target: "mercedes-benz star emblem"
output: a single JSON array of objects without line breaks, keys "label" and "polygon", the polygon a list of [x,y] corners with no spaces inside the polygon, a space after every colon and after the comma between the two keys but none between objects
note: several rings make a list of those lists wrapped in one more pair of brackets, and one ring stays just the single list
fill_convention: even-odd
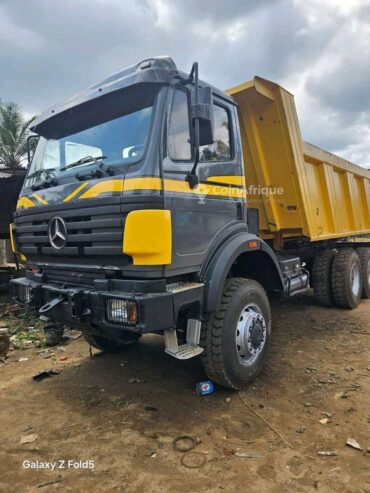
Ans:
[{"label": "mercedes-benz star emblem", "polygon": [[59,250],[63,248],[66,244],[67,240],[67,230],[66,225],[63,219],[59,217],[55,217],[50,220],[48,230],[49,239],[50,243],[55,249]]}]

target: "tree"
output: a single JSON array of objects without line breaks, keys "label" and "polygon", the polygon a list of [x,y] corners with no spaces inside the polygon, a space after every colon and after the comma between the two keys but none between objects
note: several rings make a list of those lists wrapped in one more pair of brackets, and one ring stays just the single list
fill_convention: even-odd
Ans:
[{"label": "tree", "polygon": [[25,162],[27,158],[27,138],[29,134],[29,127],[36,117],[34,116],[26,121],[23,116],[18,106],[12,102],[2,104],[0,100],[0,167],[21,167]]}]

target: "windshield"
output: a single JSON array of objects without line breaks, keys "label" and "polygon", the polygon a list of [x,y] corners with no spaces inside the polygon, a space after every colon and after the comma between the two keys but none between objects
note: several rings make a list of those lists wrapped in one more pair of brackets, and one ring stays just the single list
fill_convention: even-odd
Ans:
[{"label": "windshield", "polygon": [[[40,137],[28,174],[31,177],[26,179],[26,186],[30,186],[43,180],[47,174],[56,178],[78,173],[94,164],[94,158],[102,158],[104,164],[110,166],[128,164],[140,160],[144,152],[150,127],[153,107],[156,92],[152,91],[151,95],[144,97],[141,105],[137,100],[131,104],[133,112],[126,106],[125,111],[121,111],[121,115],[83,129],[60,138],[50,138]],[[75,166],[68,168],[71,163]],[[117,113],[117,105],[114,112]]]}]

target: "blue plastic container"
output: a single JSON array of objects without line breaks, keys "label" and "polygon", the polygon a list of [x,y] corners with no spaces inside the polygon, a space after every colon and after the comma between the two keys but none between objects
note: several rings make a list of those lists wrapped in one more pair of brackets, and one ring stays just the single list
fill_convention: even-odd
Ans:
[{"label": "blue plastic container", "polygon": [[202,395],[204,395],[209,394],[214,392],[214,386],[212,381],[204,381],[206,382],[201,382],[197,384],[196,389],[197,394]]}]

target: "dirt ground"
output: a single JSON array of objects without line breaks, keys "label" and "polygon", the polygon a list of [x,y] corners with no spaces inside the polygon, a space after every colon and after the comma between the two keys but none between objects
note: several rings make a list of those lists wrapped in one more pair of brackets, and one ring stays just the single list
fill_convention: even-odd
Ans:
[{"label": "dirt ground", "polygon": [[[88,344],[81,338],[67,342],[48,359],[41,358],[36,348],[12,351],[0,370],[0,492],[7,492],[166,492],[304,492],[308,491],[335,492],[370,492],[370,398],[370,301],[364,301],[356,311],[325,309],[316,305],[310,294],[283,303],[273,300],[273,339],[263,373],[241,396],[266,422],[255,415],[242,401],[238,393],[219,388],[206,397],[195,394],[196,383],[206,379],[199,360],[177,361],[164,353],[162,337],[149,335],[120,354],[110,355],[94,351],[91,359]],[[24,468],[23,461],[57,462],[56,470]],[[191,452],[181,452],[173,449],[174,438],[188,434],[196,440],[178,442],[183,446],[195,445]],[[62,372],[39,382],[32,381],[32,374],[52,367]],[[348,437],[356,439],[363,451],[346,446]],[[37,434],[37,440],[20,445],[21,436]],[[86,461],[94,461],[94,468],[76,468],[87,465]],[[319,451],[336,453],[330,456],[320,455]],[[268,425],[274,427],[286,441],[279,437]],[[65,468],[59,468],[61,459],[66,461]],[[77,462],[68,467],[68,460]],[[59,356],[68,356],[63,362]]]}]

